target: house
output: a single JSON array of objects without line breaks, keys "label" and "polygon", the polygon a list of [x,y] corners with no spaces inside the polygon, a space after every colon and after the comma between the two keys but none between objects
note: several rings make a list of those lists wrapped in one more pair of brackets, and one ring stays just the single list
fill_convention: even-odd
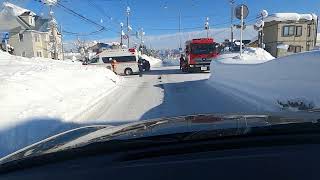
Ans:
[{"label": "house", "polygon": [[100,43],[100,42],[95,44],[89,48],[91,51],[97,54],[107,49],[111,49],[112,47],[111,45],[104,43]]},{"label": "house", "polygon": [[8,42],[14,49],[14,54],[19,56],[28,57],[40,57],[56,59],[63,59],[62,50],[62,39],[61,34],[56,25],[51,27],[50,23],[56,23],[55,20],[52,20],[38,16],[33,12],[10,3],[4,1],[3,8],[0,13],[0,31],[5,32],[3,31],[9,32],[9,38]]},{"label": "house", "polygon": [[294,53],[302,52],[312,50],[315,46],[317,41],[317,37],[318,17],[314,14],[308,14],[286,13],[276,13],[268,16],[264,21],[264,27],[263,29],[264,37],[263,41],[265,45],[265,49],[271,54],[276,57],[285,56]]}]

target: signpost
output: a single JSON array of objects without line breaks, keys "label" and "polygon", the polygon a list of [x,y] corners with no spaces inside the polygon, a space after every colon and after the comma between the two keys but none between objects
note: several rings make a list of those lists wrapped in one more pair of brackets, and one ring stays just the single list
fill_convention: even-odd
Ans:
[{"label": "signpost", "polygon": [[243,36],[244,23],[244,19],[246,19],[249,13],[249,10],[247,6],[243,4],[239,5],[235,8],[235,15],[237,18],[241,20],[241,22],[240,27],[241,25],[240,32],[240,57],[242,56]]}]

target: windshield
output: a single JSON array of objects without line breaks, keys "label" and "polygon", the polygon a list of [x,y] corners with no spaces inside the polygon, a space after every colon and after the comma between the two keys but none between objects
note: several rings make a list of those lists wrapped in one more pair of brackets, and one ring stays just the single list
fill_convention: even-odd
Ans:
[{"label": "windshield", "polygon": [[191,53],[194,54],[208,54],[213,53],[214,49],[215,49],[213,44],[192,44],[191,47]]},{"label": "windshield", "polygon": [[[215,0],[39,0],[34,1],[10,0],[0,0],[0,159],[29,146],[61,133],[65,136],[51,142],[45,146],[39,143],[34,150],[23,152],[28,155],[43,152],[53,152],[61,147],[76,148],[83,142],[91,143],[91,140],[107,142],[116,135],[129,139],[137,136],[136,132],[141,130],[140,136],[155,136],[157,127],[167,133],[181,133],[184,129],[202,131],[213,127],[220,130],[237,127],[239,121],[245,122],[244,127],[252,127],[257,124],[272,125],[276,123],[261,119],[257,122],[247,117],[279,115],[283,120],[289,113],[291,118],[297,117],[299,123],[308,114],[317,120],[320,110],[320,54],[319,1],[287,1],[271,0],[265,1]],[[112,126],[112,130],[90,130],[74,135],[64,132],[79,128],[98,125]],[[168,126],[164,123],[151,129],[145,122],[167,119],[179,119]],[[224,115],[240,117],[231,122]],[[139,130],[127,132],[132,126]],[[201,129],[194,128],[201,121]],[[189,120],[194,117],[202,117],[195,120]]]}]

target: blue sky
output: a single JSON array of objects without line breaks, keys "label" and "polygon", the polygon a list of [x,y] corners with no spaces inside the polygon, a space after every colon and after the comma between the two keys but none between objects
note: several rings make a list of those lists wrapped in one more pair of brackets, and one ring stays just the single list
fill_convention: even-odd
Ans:
[{"label": "blue sky", "polygon": [[[210,26],[217,28],[228,27],[230,19],[230,8],[228,0],[60,0],[60,3],[80,14],[106,27],[112,29],[95,35],[81,37],[87,39],[103,39],[117,37],[120,27],[119,22],[125,22],[125,9],[128,4],[131,8],[131,12],[130,23],[134,31],[143,28],[147,35],[155,35],[168,34],[177,32],[179,17],[179,11],[181,11],[181,19],[183,31],[190,31],[201,30],[203,26],[206,16],[210,17]],[[236,4],[246,3],[250,10],[248,20],[253,19],[263,9],[267,9],[269,13],[280,12],[288,12],[309,13],[313,12],[320,15],[320,1],[316,0],[236,0]],[[55,7],[54,9],[57,20],[62,25],[64,30],[72,32],[89,33],[95,31],[99,28],[80,19],[68,13],[61,8]],[[36,0],[13,0],[9,1],[32,10],[38,14],[48,15],[48,8]],[[64,36],[67,40],[75,38],[77,36],[68,35]]]}]

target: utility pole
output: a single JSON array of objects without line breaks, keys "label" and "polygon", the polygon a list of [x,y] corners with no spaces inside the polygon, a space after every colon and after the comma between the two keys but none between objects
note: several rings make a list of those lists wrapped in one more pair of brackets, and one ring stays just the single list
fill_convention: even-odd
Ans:
[{"label": "utility pole", "polygon": [[262,16],[262,21],[261,34],[261,47],[259,47],[264,49],[264,30],[263,32],[264,26],[264,16]]},{"label": "utility pole", "polygon": [[129,49],[130,47],[130,34],[129,36],[130,32],[129,19],[130,12],[131,10],[129,6],[128,5],[126,10],[127,16],[127,20],[126,18],[127,24],[127,43]]},{"label": "utility pole", "polygon": [[[49,9],[50,25],[50,32],[51,30],[50,35],[51,33],[50,41],[52,44],[53,52],[53,56],[52,58],[56,60],[57,58],[58,60],[57,54],[57,50],[56,35],[57,31],[56,33],[56,25],[53,15],[54,13],[52,9],[52,4],[49,4]],[[52,52],[52,49],[51,50]]]},{"label": "utility pole", "polygon": [[140,37],[140,42],[141,52],[143,55],[143,51],[144,45],[143,36],[145,35],[145,31],[144,33],[143,29],[142,27],[138,33]]},{"label": "utility pole", "polygon": [[231,25],[231,36],[230,39],[232,43],[234,39],[233,24],[234,12],[234,8],[235,0],[230,0],[229,3],[230,1],[231,11],[231,17],[230,21]]},{"label": "utility pole", "polygon": [[258,37],[259,47],[264,49],[265,48],[264,45],[264,17],[265,19],[268,15],[268,12],[266,10],[262,10],[260,14],[261,18],[261,19],[258,25],[257,26],[259,27],[257,27],[259,31]]},{"label": "utility pole", "polygon": [[182,46],[181,37],[181,11],[179,11],[179,50],[181,51]]},{"label": "utility pole", "polygon": [[60,26],[61,40],[61,46],[62,56],[62,60],[64,60],[64,50],[63,41],[62,28],[62,23]]},{"label": "utility pole", "polygon": [[120,45],[122,49],[123,41],[123,36],[124,34],[123,29],[123,25],[124,25],[121,21],[120,25],[121,29],[120,38]]},{"label": "utility pole", "polygon": [[242,51],[243,43],[242,45],[243,37],[243,31],[244,19],[243,15],[244,17],[244,9],[243,11],[244,7],[245,6],[241,5],[241,23],[240,38],[240,58],[242,55]]}]

